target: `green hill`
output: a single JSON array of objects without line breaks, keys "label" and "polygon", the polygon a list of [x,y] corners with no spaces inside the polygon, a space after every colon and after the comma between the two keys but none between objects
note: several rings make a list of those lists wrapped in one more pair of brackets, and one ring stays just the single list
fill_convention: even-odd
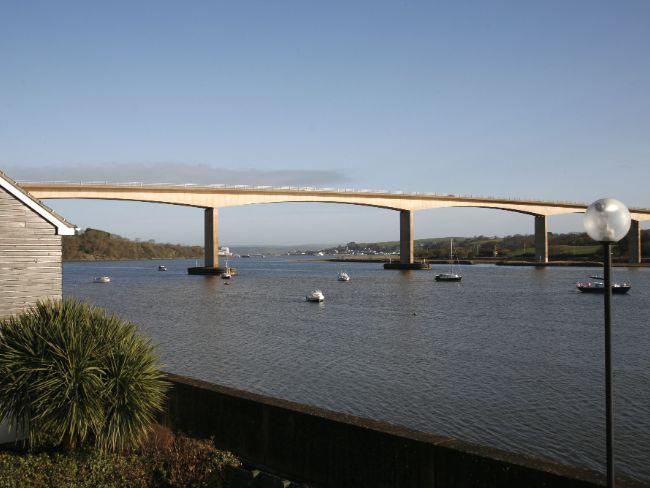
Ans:
[{"label": "green hill", "polygon": [[90,228],[76,235],[63,237],[63,261],[69,261],[84,260],[82,261],[125,259],[165,259],[188,258],[203,258],[203,248],[199,246],[189,246],[176,244],[156,243],[152,241],[144,242],[133,241],[123,237],[103,231]]}]

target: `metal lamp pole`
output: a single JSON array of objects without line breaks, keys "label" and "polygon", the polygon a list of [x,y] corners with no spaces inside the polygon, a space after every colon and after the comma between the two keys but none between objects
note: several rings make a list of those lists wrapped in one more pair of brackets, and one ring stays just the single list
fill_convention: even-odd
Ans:
[{"label": "metal lamp pole", "polygon": [[606,453],[607,475],[607,488],[614,488],[615,481],[613,445],[613,380],[611,334],[611,313],[612,291],[611,275],[612,257],[612,244],[617,242],[628,233],[631,223],[631,216],[626,206],[620,201],[610,198],[604,198],[594,202],[587,208],[584,219],[584,225],[588,235],[594,240],[602,244],[604,256],[603,265],[604,270],[603,282],[605,326],[605,376],[606,398]]},{"label": "metal lamp pole", "polygon": [[604,303],[605,325],[605,360],[606,404],[606,449],[607,471],[607,488],[614,488],[615,484],[613,446],[613,403],[612,386],[613,382],[611,340],[611,301],[612,297],[611,280],[611,242],[603,243],[604,259]]}]

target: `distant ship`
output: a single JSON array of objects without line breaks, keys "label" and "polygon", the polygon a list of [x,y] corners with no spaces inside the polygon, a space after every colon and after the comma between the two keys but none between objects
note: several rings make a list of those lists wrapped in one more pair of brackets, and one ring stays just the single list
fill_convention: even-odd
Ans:
[{"label": "distant ship", "polygon": [[230,251],[229,247],[221,247],[220,249],[219,247],[218,255],[220,256],[229,257],[227,256],[231,256],[234,254]]}]

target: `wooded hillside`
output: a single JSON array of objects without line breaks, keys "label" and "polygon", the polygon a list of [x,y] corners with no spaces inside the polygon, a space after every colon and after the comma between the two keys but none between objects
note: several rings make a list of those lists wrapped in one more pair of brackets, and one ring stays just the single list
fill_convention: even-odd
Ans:
[{"label": "wooded hillside", "polygon": [[156,243],[152,241],[144,242],[135,241],[103,231],[89,228],[77,235],[63,237],[63,261],[84,260],[138,259],[147,259],[158,258],[163,259],[186,258],[203,258],[203,250],[202,246],[189,246],[176,244]]}]

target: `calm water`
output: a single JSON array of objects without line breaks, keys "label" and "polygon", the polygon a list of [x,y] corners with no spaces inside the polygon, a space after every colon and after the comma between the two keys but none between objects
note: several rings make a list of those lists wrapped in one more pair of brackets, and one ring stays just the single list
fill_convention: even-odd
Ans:
[{"label": "calm water", "polygon": [[[284,258],[231,260],[240,273],[228,287],[218,278],[186,275],[186,268],[195,261],[167,261],[168,273],[157,272],[158,260],[103,263],[67,263],[64,267],[64,293],[92,301],[136,322],[159,344],[166,370],[248,390],[489,445],[602,470],[604,457],[604,386],[602,297],[574,292],[574,282],[598,271],[581,268],[549,269],[485,266],[462,266],[463,284],[433,282],[434,272],[385,271],[377,264],[347,264],[351,282],[336,282],[339,264]],[[628,296],[614,296],[615,436],[618,470],[636,477],[650,480],[650,269],[617,270],[614,277],[634,284]],[[320,288],[327,298],[324,304],[305,303],[304,295],[313,288]],[[110,275],[114,281],[108,285],[91,284],[92,276]]]}]

